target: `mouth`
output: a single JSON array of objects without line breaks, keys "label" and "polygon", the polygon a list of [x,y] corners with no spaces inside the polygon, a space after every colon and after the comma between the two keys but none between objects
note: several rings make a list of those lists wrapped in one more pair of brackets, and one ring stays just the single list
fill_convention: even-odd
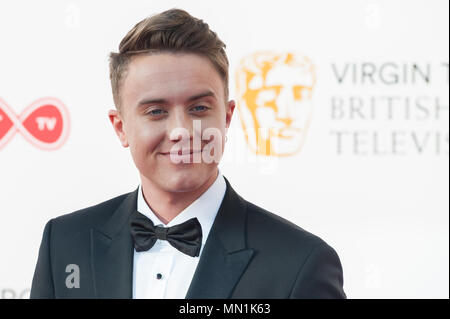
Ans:
[{"label": "mouth", "polygon": [[179,152],[161,152],[160,155],[163,155],[163,158],[168,160],[174,164],[179,165],[187,165],[195,163],[201,163],[201,155],[194,155],[197,154],[201,154],[202,150],[190,150],[188,154],[187,150],[183,155],[182,150],[177,151]]},{"label": "mouth", "polygon": [[284,128],[279,131],[277,135],[278,137],[288,139],[292,138],[299,133],[300,133],[301,129],[299,128],[294,127],[290,127],[288,128]]},{"label": "mouth", "polygon": [[200,153],[203,151],[201,150],[191,150],[188,152],[183,153],[182,150],[177,151],[179,152],[162,152],[159,154],[164,155],[169,155],[176,156],[187,155],[196,153]]}]

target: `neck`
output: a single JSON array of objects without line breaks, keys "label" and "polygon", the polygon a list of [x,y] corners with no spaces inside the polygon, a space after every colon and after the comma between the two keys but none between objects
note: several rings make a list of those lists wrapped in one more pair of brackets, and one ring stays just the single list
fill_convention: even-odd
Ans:
[{"label": "neck", "polygon": [[203,185],[196,189],[188,192],[171,192],[163,190],[148,179],[141,175],[142,188],[144,199],[153,212],[159,219],[162,223],[167,224],[178,215],[187,207],[198,198],[213,184],[217,177],[218,171],[216,168],[214,175],[213,173]]}]

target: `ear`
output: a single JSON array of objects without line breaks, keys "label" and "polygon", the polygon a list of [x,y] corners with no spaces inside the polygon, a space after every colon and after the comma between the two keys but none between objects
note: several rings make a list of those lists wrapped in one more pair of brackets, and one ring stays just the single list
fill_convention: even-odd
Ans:
[{"label": "ear", "polygon": [[108,113],[109,118],[118,137],[123,147],[128,147],[129,145],[124,129],[124,125],[123,118],[120,112],[116,110],[110,110]]},{"label": "ear", "polygon": [[227,104],[226,111],[226,128],[228,129],[230,125],[232,117],[235,107],[235,102],[234,100],[230,100]]}]

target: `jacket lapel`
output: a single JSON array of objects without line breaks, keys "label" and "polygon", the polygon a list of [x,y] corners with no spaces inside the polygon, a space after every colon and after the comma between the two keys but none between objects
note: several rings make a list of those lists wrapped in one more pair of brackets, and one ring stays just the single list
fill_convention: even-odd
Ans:
[{"label": "jacket lapel", "polygon": [[[246,245],[246,203],[233,189],[227,179],[224,178],[227,185],[226,192],[210,232],[185,299],[212,298],[216,299],[229,298],[234,288],[251,259],[254,253],[253,249],[248,249]],[[134,246],[130,232],[129,219],[137,204],[137,190],[128,195],[106,223],[98,229],[91,229],[91,265],[93,276],[93,283],[96,298],[121,298],[132,299]]]},{"label": "jacket lapel", "polygon": [[97,298],[132,298],[133,272],[133,266],[134,248],[132,238],[130,233],[129,218],[132,212],[136,209],[137,201],[137,190],[128,195],[106,223],[101,228],[95,229],[91,229],[91,265],[93,276],[94,291]]},{"label": "jacket lapel", "polygon": [[189,289],[185,299],[198,299],[205,298],[224,299],[229,298],[234,288],[251,259],[253,255],[254,251],[246,247],[246,203],[232,188],[226,177],[225,179],[227,186],[225,195],[210,232]]}]

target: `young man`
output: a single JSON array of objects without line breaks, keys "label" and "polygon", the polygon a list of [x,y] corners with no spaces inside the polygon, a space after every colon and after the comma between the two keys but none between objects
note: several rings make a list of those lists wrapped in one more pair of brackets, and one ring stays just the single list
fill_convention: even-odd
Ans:
[{"label": "young man", "polygon": [[220,174],[218,166],[235,106],[234,101],[228,99],[228,62],[223,43],[205,23],[182,10],[172,9],[141,21],[121,41],[118,53],[111,53],[110,71],[113,94],[116,110],[109,111],[109,117],[123,147],[129,147],[142,182],[137,190],[91,207],[50,220],[45,227],[31,290],[31,298],[344,298],[342,268],[337,253],[320,238],[285,220],[245,200],[234,191],[227,179]]}]

